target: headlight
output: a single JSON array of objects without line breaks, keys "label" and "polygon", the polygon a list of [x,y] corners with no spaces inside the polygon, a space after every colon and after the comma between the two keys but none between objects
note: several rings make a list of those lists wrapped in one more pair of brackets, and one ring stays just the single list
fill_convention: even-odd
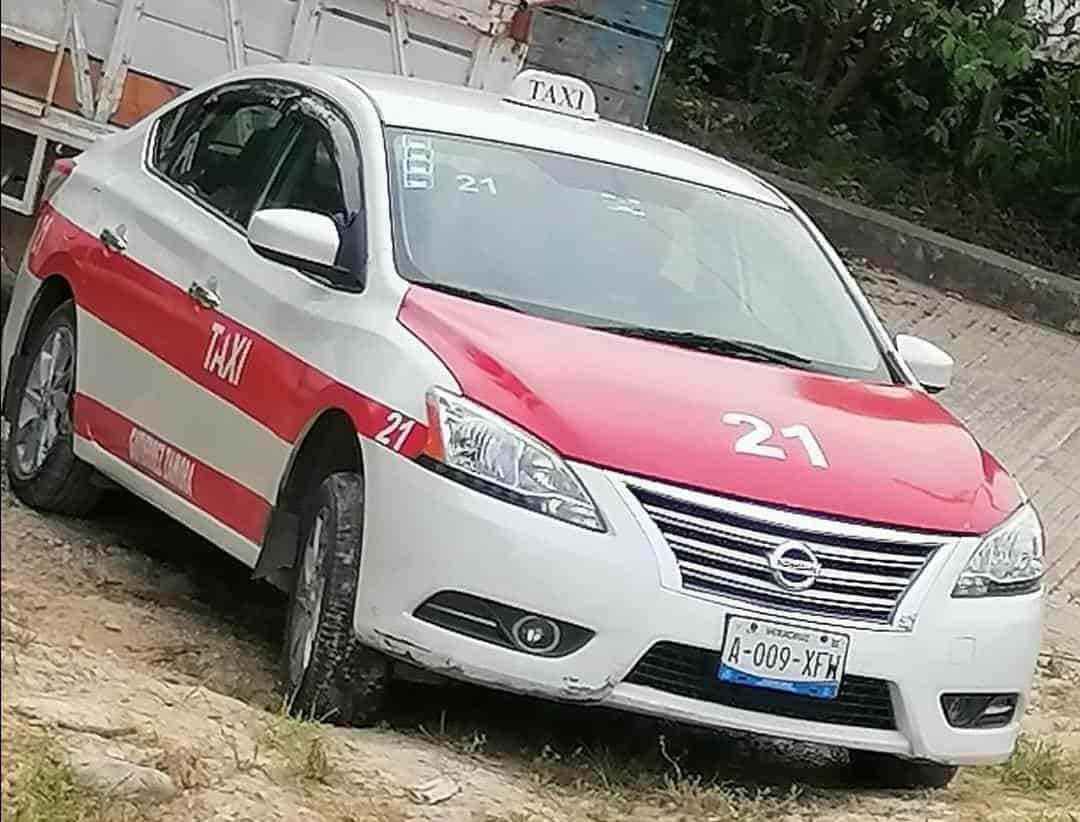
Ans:
[{"label": "headlight", "polygon": [[431,434],[426,454],[448,468],[480,481],[474,485],[509,501],[566,522],[596,531],[606,531],[606,527],[593,501],[569,466],[549,446],[486,409],[440,388],[432,388],[426,395]]},{"label": "headlight", "polygon": [[1040,587],[1044,570],[1044,537],[1041,525],[1033,508],[1029,505],[1025,505],[999,527],[984,538],[960,576],[953,593],[953,597],[975,597],[1013,595],[1034,592]]}]

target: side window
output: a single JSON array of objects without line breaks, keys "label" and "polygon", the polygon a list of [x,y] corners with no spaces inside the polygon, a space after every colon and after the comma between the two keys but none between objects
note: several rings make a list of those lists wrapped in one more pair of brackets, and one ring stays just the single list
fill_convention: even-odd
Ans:
[{"label": "side window", "polygon": [[156,169],[189,193],[237,224],[246,225],[256,200],[273,170],[274,160],[286,146],[296,124],[282,114],[289,103],[299,92],[291,87],[268,82],[227,87],[211,92],[166,115],[158,124],[152,162]]},{"label": "side window", "polygon": [[189,133],[200,114],[204,113],[206,99],[205,95],[174,109],[162,117],[156,126],[151,164],[161,172],[174,159],[182,143],[180,136]]},{"label": "side window", "polygon": [[272,183],[261,208],[287,208],[304,210],[342,219],[346,212],[340,172],[334,156],[333,145],[328,132],[319,125],[307,125],[286,155],[278,174]]},{"label": "side window", "polygon": [[264,197],[257,202],[256,209],[287,208],[307,211],[330,217],[336,225],[340,242],[333,272],[325,277],[328,284],[350,290],[363,289],[367,256],[366,219],[364,208],[359,148],[355,135],[344,116],[331,104],[312,94],[303,94],[285,114],[297,127],[290,145],[278,162]]},{"label": "side window", "polygon": [[341,116],[331,107],[316,97],[305,95],[299,99],[289,113],[301,126],[279,167],[259,208],[289,208],[310,211],[332,217],[342,226],[351,219],[353,210],[360,207],[359,190],[359,163],[352,135]]}]

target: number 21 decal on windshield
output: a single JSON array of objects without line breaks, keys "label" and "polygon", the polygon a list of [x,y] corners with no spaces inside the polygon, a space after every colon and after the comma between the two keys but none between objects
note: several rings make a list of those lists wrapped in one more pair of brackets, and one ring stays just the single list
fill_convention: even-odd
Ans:
[{"label": "number 21 decal on windshield", "polygon": [[480,179],[468,174],[460,174],[457,176],[458,188],[459,191],[472,194],[486,192],[496,196],[497,192],[495,180],[491,177],[487,177]]},{"label": "number 21 decal on windshield", "polygon": [[[723,415],[724,424],[739,427],[748,427],[751,429],[737,440],[734,448],[737,453],[779,460],[788,460],[788,452],[781,445],[769,443],[774,435],[774,428],[763,419],[749,414],[731,413]],[[810,429],[804,425],[798,424],[781,429],[780,436],[785,439],[800,441],[812,466],[825,470],[829,465],[824,453]]]}]

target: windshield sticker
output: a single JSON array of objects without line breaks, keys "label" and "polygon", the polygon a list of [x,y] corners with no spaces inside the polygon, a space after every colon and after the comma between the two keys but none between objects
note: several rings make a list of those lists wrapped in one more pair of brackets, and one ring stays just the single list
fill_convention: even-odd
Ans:
[{"label": "windshield sticker", "polygon": [[605,192],[601,196],[608,204],[608,210],[618,213],[625,213],[640,217],[646,217],[646,213],[642,208],[641,200],[619,196],[614,194]]},{"label": "windshield sticker", "polygon": [[487,192],[491,195],[497,195],[497,190],[494,178],[490,177],[486,177],[478,179],[472,175],[464,174],[460,174],[456,177],[458,184],[458,189],[460,192],[472,194]]},{"label": "windshield sticker", "polygon": [[434,188],[435,182],[434,149],[432,139],[405,135],[402,138],[402,158],[403,166],[402,170],[403,184],[406,189],[430,190]]}]

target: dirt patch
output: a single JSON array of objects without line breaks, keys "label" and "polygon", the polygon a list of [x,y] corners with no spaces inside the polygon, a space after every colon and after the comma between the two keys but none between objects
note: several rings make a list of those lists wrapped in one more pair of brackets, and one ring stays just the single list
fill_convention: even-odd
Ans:
[{"label": "dirt patch", "polygon": [[2,504],[3,699],[2,748],[5,819],[155,822],[162,820],[443,820],[477,822],[531,822],[535,820],[850,820],[870,818],[1074,822],[1080,799],[1080,666],[1068,656],[1046,655],[1028,742],[1009,768],[965,770],[950,789],[932,794],[881,794],[851,784],[842,751],[698,731],[602,711],[556,705],[459,685],[442,687],[402,684],[381,728],[339,729],[284,717],[278,709],[276,671],[284,602],[278,592],[250,581],[248,572],[195,536],[126,494],[116,494],[101,517],[90,523],[42,517],[15,502],[4,485]]}]

